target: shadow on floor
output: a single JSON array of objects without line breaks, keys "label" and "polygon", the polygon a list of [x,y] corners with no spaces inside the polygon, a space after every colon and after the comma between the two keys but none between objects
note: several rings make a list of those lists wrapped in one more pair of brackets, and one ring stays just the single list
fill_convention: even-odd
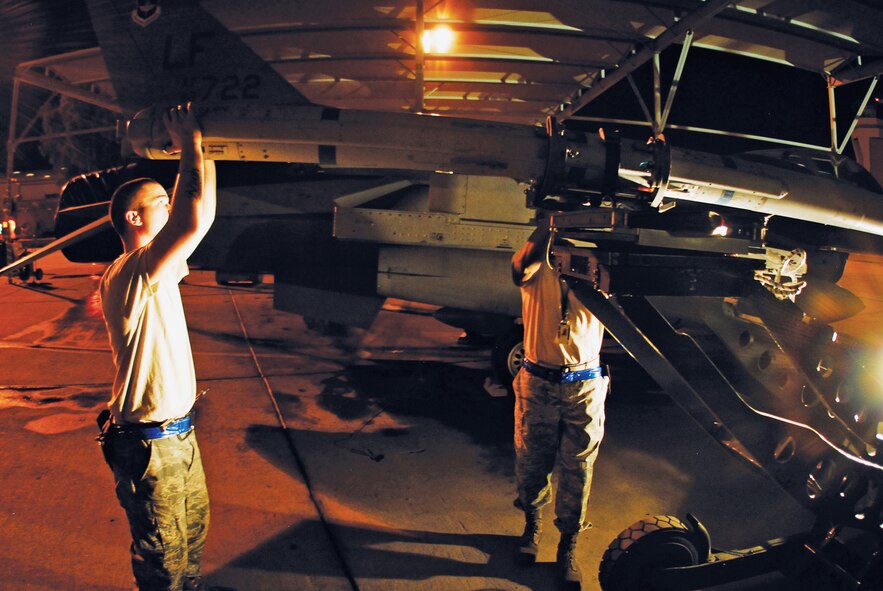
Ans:
[{"label": "shadow on floor", "polygon": [[[538,591],[554,587],[555,572],[553,563],[539,563],[531,567],[521,567],[515,564],[512,555],[515,538],[511,536],[482,534],[454,534],[423,531],[354,527],[335,525],[333,531],[335,538],[346,540],[345,557],[349,568],[360,579],[386,579],[402,581],[424,580],[435,577],[477,577],[488,579],[487,590],[513,588],[506,581]],[[321,560],[298,560],[293,554],[304,540],[316,539],[324,525],[314,521],[301,523],[234,560],[230,565],[239,568],[269,571],[287,571],[307,575],[321,575],[332,576],[339,571],[336,564]],[[501,581],[495,585],[494,579]]]}]

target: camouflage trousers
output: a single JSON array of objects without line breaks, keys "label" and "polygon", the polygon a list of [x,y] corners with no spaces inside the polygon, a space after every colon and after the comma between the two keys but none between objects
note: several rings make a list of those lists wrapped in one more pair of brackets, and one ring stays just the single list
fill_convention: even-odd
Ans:
[{"label": "camouflage trousers", "polygon": [[117,497],[126,514],[132,535],[131,558],[136,587],[140,591],[185,591],[200,578],[200,562],[209,523],[209,501],[200,453],[195,432],[147,441],[111,436],[106,439],[102,446],[105,459],[113,472]]},{"label": "camouflage trousers", "polygon": [[547,381],[522,369],[515,378],[515,434],[514,438],[516,461],[515,472],[519,494],[514,504],[525,511],[537,510],[550,502],[552,497],[551,476],[557,460],[558,484],[555,500],[556,526],[561,532],[574,533],[588,528],[587,509],[594,464],[604,432],[604,405],[609,384],[608,377],[603,377],[577,382],[560,384]]}]

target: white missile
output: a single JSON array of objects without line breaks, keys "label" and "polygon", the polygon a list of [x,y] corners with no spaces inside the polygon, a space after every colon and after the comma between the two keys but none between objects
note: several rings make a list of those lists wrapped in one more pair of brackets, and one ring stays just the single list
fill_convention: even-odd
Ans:
[{"label": "white missile", "polygon": [[719,156],[699,152],[672,149],[666,183],[658,187],[658,195],[664,198],[734,208],[865,232],[883,236],[883,194],[834,177],[833,168],[823,176],[810,160],[793,154],[791,158],[774,158],[770,154],[738,157]]},{"label": "white missile", "polygon": [[[398,170],[437,171],[490,176],[507,176],[518,179],[537,178],[542,172],[546,157],[547,140],[541,128],[519,125],[424,115],[331,109],[319,106],[302,106],[241,104],[211,108],[200,115],[206,156],[218,160],[293,162],[334,167]],[[152,159],[171,158],[163,151],[169,140],[160,116],[152,110],[140,112],[128,125],[128,138],[137,154]]]}]

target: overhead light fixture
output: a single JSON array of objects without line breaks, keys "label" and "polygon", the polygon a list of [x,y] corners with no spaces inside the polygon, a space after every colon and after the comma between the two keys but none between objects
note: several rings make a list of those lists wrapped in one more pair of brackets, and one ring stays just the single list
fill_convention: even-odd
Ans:
[{"label": "overhead light fixture", "polygon": [[428,53],[447,53],[453,44],[454,34],[452,30],[446,25],[439,25],[431,29],[426,29],[423,34],[422,42],[424,51]]}]

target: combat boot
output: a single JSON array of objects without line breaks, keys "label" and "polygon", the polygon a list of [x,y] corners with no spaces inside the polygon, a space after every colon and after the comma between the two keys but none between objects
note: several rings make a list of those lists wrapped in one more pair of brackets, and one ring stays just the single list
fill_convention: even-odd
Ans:
[{"label": "combat boot", "polygon": [[580,591],[582,578],[578,562],[576,556],[576,549],[578,537],[578,533],[566,533],[562,532],[556,556],[558,574],[559,586],[562,591]]},{"label": "combat boot", "polygon": [[519,540],[515,558],[517,563],[523,565],[528,566],[534,564],[536,561],[542,530],[542,526],[541,515],[539,511],[525,511],[525,528]]}]

